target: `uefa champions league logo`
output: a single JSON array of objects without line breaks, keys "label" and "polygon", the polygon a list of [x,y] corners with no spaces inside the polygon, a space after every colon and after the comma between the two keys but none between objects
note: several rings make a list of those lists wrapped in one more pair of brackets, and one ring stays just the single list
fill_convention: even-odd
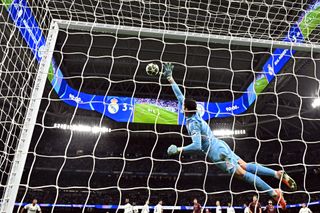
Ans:
[{"label": "uefa champions league logo", "polygon": [[109,113],[114,114],[115,114],[119,111],[119,107],[118,100],[116,98],[112,98],[110,102],[112,102],[108,105],[108,109]]}]

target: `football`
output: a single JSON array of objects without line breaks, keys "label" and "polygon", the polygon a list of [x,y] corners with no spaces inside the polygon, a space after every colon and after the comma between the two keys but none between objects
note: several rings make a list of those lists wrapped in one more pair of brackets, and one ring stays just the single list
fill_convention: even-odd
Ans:
[{"label": "football", "polygon": [[154,76],[158,74],[159,72],[159,67],[158,65],[153,63],[149,63],[146,67],[146,73],[151,76]]}]

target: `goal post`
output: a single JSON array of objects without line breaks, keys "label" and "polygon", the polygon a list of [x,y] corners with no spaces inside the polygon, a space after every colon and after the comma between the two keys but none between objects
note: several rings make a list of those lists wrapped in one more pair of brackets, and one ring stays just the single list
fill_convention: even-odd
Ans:
[{"label": "goal post", "polygon": [[[79,31],[91,35],[95,33],[103,33],[117,37],[118,35],[132,37],[136,39],[152,38],[156,38],[158,42],[163,42],[167,39],[180,41],[184,41],[186,46],[188,42],[198,42],[207,49],[211,47],[207,44],[216,43],[229,45],[228,51],[233,52],[230,46],[234,45],[252,47],[260,47],[269,49],[263,52],[270,56],[262,70],[257,75],[247,89],[242,93],[247,94],[252,93],[249,99],[245,102],[241,99],[236,99],[223,103],[214,103],[218,108],[217,112],[209,108],[209,104],[202,108],[210,112],[212,117],[207,117],[206,120],[216,117],[223,117],[223,113],[219,115],[221,109],[224,108],[225,112],[230,116],[243,113],[255,102],[256,98],[276,76],[293,56],[296,51],[302,51],[310,53],[320,53],[320,44],[315,42],[311,42],[308,38],[310,34],[320,23],[320,5],[314,12],[310,11],[299,22],[290,25],[287,35],[283,40],[263,39],[259,39],[255,37],[246,37],[221,35],[208,33],[201,33],[175,30],[157,29],[142,27],[137,27],[113,24],[108,24],[86,21],[88,22],[70,20],[56,19],[52,19],[46,40],[46,44],[44,50],[37,49],[35,54],[38,56],[40,52],[42,56],[30,98],[30,101],[23,124],[22,130],[18,140],[19,142],[15,151],[13,160],[8,179],[0,205],[0,213],[13,212],[13,210],[20,184],[28,152],[46,81],[48,79],[61,100],[70,105],[87,110],[94,110],[101,113],[101,120],[106,110],[105,105],[112,106],[107,108],[110,113],[117,114],[119,107],[117,100],[106,102],[104,98],[97,100],[98,95],[85,93],[77,90],[69,86],[68,90],[63,90],[63,95],[58,93],[62,81],[65,80],[61,70],[54,65],[53,54],[59,31],[64,31],[69,34],[68,30]],[[121,173],[118,177],[117,185],[111,186],[121,191],[119,183],[124,170],[124,166]],[[99,111],[94,107],[98,105],[102,106],[103,112]],[[97,158],[94,152],[88,156],[94,160]],[[134,122],[127,117],[120,122]],[[153,162],[158,160],[152,158],[153,153],[150,157],[146,157]],[[84,203],[80,208],[85,208],[89,198]],[[228,91],[232,92],[232,83],[231,81]],[[134,93],[132,93],[132,97],[126,97],[131,100],[135,98]],[[259,139],[256,133],[257,127],[255,129],[255,138]],[[64,155],[64,160],[70,159],[68,156]],[[126,160],[123,154],[120,160]],[[87,59],[90,57],[90,51],[88,51]],[[211,92],[208,85],[205,89]],[[52,205],[56,206],[57,198]],[[175,185],[175,193],[179,190]],[[184,87],[185,77],[184,77],[182,86]],[[258,81],[263,84],[256,85]],[[249,72],[255,72],[252,68]],[[136,158],[131,161],[139,161]],[[273,115],[278,116],[276,111]],[[302,138],[301,142],[306,142]],[[151,176],[152,170],[148,175]],[[88,184],[89,191],[91,186]],[[107,91],[104,97],[108,95]],[[136,50],[138,54],[140,50]],[[203,79],[208,81],[211,79]],[[63,170],[63,166],[59,169]],[[178,179],[180,178],[180,170]],[[128,146],[129,140],[126,143]],[[150,190],[149,184],[147,187]],[[115,208],[119,209],[117,205]],[[173,209],[176,207],[169,207]]]},{"label": "goal post", "polygon": [[106,33],[114,35],[121,35],[141,37],[148,37],[162,39],[167,39],[182,40],[207,43],[216,43],[233,45],[262,47],[271,49],[276,48],[283,48],[292,51],[320,52],[320,45],[315,43],[303,42],[303,37],[300,30],[302,29],[297,30],[293,27],[293,34],[289,34],[285,40],[281,41],[240,37],[198,33],[156,29],[136,27],[131,27],[116,25],[95,23],[76,21],[52,19],[50,29],[47,37],[46,44],[42,59],[40,63],[35,85],[32,94],[30,104],[27,111],[22,133],[21,133],[19,142],[10,173],[1,206],[1,213],[9,212],[13,211],[14,206],[28,151],[41,100],[42,95],[51,64],[53,53],[59,30],[93,31],[93,32]]},{"label": "goal post", "polygon": [[14,207],[22,176],[26,160],[32,137],[33,132],[42,98],[43,93],[48,75],[49,67],[50,67],[54,49],[56,41],[58,34],[58,25],[53,21],[51,24],[47,38],[46,43],[44,50],[40,50],[42,55],[42,57],[36,77],[34,85],[32,91],[29,104],[27,108],[26,116],[23,124],[22,131],[19,137],[19,141],[15,152],[14,157],[8,178],[1,205],[0,212],[3,213],[13,212]]},{"label": "goal post", "polygon": [[[59,29],[68,33],[69,30],[87,33],[104,33],[115,37],[120,36],[125,36],[139,39],[152,38],[161,41],[168,39],[186,42],[197,42],[208,45],[214,43],[224,44],[229,46],[233,45],[266,48],[270,56],[256,77],[244,92],[244,95],[233,101],[217,103],[205,103],[204,108],[208,111],[206,120],[216,117],[229,117],[234,115],[243,113],[253,104],[257,97],[269,84],[293,57],[296,51],[304,51],[312,54],[320,52],[320,45],[317,43],[310,43],[308,37],[312,32],[320,23],[320,13],[315,15],[312,10],[308,12],[299,22],[292,24],[285,37],[282,41],[219,35],[158,29],[118,25],[56,19],[52,20],[57,24]],[[64,87],[60,87],[63,74],[59,68],[52,71],[58,73],[53,75],[51,83],[62,100],[73,99],[75,103],[66,102],[69,104],[87,110],[94,110],[105,115],[110,118],[122,122],[135,122],[130,120],[130,113],[125,115],[119,120],[114,113],[107,114],[98,109],[103,107],[105,100],[101,95],[99,98],[94,94],[89,94],[75,90],[65,83]],[[123,104],[125,104],[133,108],[131,101]],[[99,103],[95,108],[90,102]],[[178,124],[182,124],[182,119],[179,119]],[[218,110],[214,109],[217,104]],[[248,97],[243,97],[246,93]],[[130,100],[135,99],[132,96]],[[112,104],[111,102],[105,104]]]},{"label": "goal post", "polygon": [[[117,25],[106,24],[87,22],[67,20],[61,20],[55,19],[54,21],[58,24],[60,29],[66,29],[84,31],[91,31],[103,33],[115,34],[131,36],[150,37],[152,38],[165,39],[184,40],[189,41],[209,43],[216,43],[232,45],[248,46],[268,48],[277,48],[290,49],[298,51],[311,52],[320,52],[320,44],[316,43],[304,42],[296,40],[295,41],[296,37],[289,38],[282,41],[274,40],[261,39],[231,36],[220,35],[201,33],[167,30],[148,28]],[[301,34],[309,27],[304,25]],[[312,32],[308,31],[304,33],[304,36],[309,34]],[[320,19],[318,19],[316,25],[320,25]]]}]

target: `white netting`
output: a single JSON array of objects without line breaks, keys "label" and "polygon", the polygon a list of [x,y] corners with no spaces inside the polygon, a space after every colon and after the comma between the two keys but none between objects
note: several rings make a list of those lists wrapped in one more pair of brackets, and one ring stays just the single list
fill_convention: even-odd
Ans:
[{"label": "white netting", "polygon": [[[106,204],[121,205],[126,197],[140,205],[148,198],[153,206],[161,198],[172,211],[174,206],[188,206],[195,196],[205,206],[215,206],[215,200],[220,200],[224,206],[228,201],[239,207],[249,202],[252,195],[257,192],[254,188],[221,172],[212,162],[208,162],[203,155],[195,154],[169,158],[165,151],[170,144],[183,145],[191,143],[185,129],[177,125],[178,117],[169,113],[177,113],[177,103],[167,82],[147,75],[144,69],[149,62],[158,63],[171,62],[175,65],[174,76],[182,91],[188,96],[205,103],[234,102],[244,95],[252,83],[261,79],[264,67],[274,50],[251,46],[237,46],[204,42],[191,42],[186,39],[172,40],[151,37],[131,36],[115,33],[100,33],[93,24],[89,31],[81,30],[81,25],[71,21],[66,29],[60,29],[54,55],[55,78],[49,73],[49,79],[42,102],[41,111],[33,138],[19,196],[17,202],[29,202],[32,197],[38,198],[41,203],[60,204]],[[319,116],[310,105],[319,92],[319,58],[317,54],[296,52],[268,85],[265,80],[255,87],[260,94],[252,104],[247,104],[244,112],[223,118],[205,104],[205,110],[218,116],[207,121],[213,129],[243,130],[236,133],[246,133],[239,136],[222,137],[238,155],[248,162],[256,162],[275,169],[284,169],[295,178],[298,184],[298,192],[291,192],[283,187],[288,203],[299,203],[320,200],[318,183],[320,162],[317,156],[319,148],[318,122]],[[282,41],[296,22],[300,23],[314,1],[124,1],[102,1],[80,0],[76,1],[35,1],[29,4],[42,29],[48,29],[48,24],[52,18],[67,20],[138,27],[142,31],[149,28],[232,36]],[[130,111],[130,105],[121,105],[117,97],[138,98],[133,112],[121,122],[117,122],[107,116],[117,115],[118,110]],[[312,27],[312,33],[303,32],[306,41],[319,42],[319,26]],[[265,179],[274,187],[279,187],[279,181]],[[265,193],[260,193],[262,204],[268,199]],[[21,60],[24,66],[31,66],[29,61]],[[67,83],[76,92],[71,92],[66,87]],[[51,211],[64,211],[55,206]],[[310,15],[310,21],[319,17]],[[11,95],[3,95],[5,101]],[[97,96],[110,97],[101,100]],[[228,112],[238,109],[231,107]],[[12,56],[5,59],[13,61]],[[3,145],[11,145],[4,141]],[[83,213],[86,208],[81,206]],[[19,112],[12,109],[12,113]]]},{"label": "white netting", "polygon": [[0,107],[0,187],[1,201],[2,199],[2,194],[7,185],[7,181],[10,169],[12,165],[13,157],[16,150],[19,137],[25,117],[26,109],[28,105],[31,92],[34,83],[37,66],[37,64],[30,50],[19,33],[19,32],[10,18],[6,9],[3,4],[0,4],[0,29],[1,27],[0,43]]},{"label": "white netting", "polygon": [[[279,0],[265,1],[222,1],[218,0],[192,1],[177,1],[173,0],[161,1],[92,1],[76,1],[72,2],[48,1],[46,5],[51,12],[53,17],[60,19],[84,21],[89,22],[108,23],[129,26],[139,26],[148,27],[156,29],[167,29],[183,31],[237,36],[253,38],[280,40],[285,37],[291,25],[298,21],[302,13],[307,10],[309,5],[315,1],[283,1]],[[319,41],[319,33],[314,33],[310,39],[314,41]]]}]

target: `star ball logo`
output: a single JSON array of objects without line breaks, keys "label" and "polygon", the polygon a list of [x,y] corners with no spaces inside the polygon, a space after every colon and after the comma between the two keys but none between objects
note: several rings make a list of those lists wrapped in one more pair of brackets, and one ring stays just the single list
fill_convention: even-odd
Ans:
[{"label": "star ball logo", "polygon": [[119,111],[119,107],[118,100],[116,98],[112,98],[109,105],[108,104],[108,109],[109,113],[114,114],[115,114]]}]

